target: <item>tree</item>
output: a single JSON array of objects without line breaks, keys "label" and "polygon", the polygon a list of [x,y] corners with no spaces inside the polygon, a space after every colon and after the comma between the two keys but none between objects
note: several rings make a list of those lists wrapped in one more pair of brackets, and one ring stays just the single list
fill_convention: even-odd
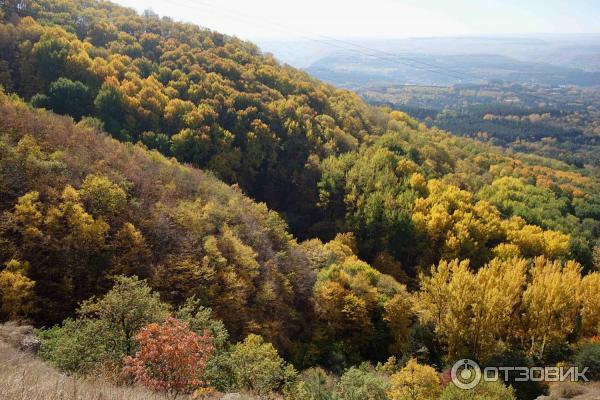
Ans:
[{"label": "tree", "polygon": [[59,114],[68,115],[72,116],[74,119],[79,120],[91,111],[91,101],[89,89],[86,85],[78,81],[74,81],[61,77],[50,84],[47,99],[47,106],[55,112]]},{"label": "tree", "polygon": [[94,101],[94,105],[98,116],[104,123],[105,129],[110,133],[118,137],[122,132],[124,118],[127,113],[125,106],[125,101],[123,92],[120,89],[118,83],[115,79],[107,79],[103,84]]},{"label": "tree", "polygon": [[575,262],[569,261],[564,264],[558,261],[551,261],[539,256],[534,261],[531,271],[531,280],[523,296],[523,306],[524,310],[523,321],[524,337],[529,343],[529,352],[539,356],[543,355],[547,344],[562,342],[573,332],[575,328],[581,302],[579,293],[581,282],[581,266]]},{"label": "tree", "polygon": [[414,359],[410,359],[405,366],[401,370],[390,377],[390,387],[388,394],[390,400],[424,400],[437,399],[441,392],[440,379],[436,371],[430,366],[420,364]]},{"label": "tree", "polygon": [[46,37],[34,45],[32,52],[40,74],[46,82],[51,82],[64,75],[67,63],[67,58],[72,50],[72,45],[68,39],[64,37]]},{"label": "tree", "polygon": [[125,357],[123,372],[127,375],[132,376],[135,381],[153,389],[166,392],[174,397],[181,393],[190,393],[206,384],[204,377],[204,370],[212,352],[211,337],[207,331],[201,336],[192,331],[187,323],[183,323],[172,317],[167,317],[164,323],[160,324],[154,323],[144,326],[134,338],[139,345],[140,349],[135,355]]},{"label": "tree", "polygon": [[116,27],[106,21],[98,21],[93,25],[89,31],[89,36],[92,43],[96,46],[106,46],[110,42],[116,40],[118,37],[118,31]]},{"label": "tree", "polygon": [[387,394],[389,387],[388,377],[373,370],[366,366],[360,368],[352,367],[345,371],[336,385],[333,394],[332,400],[388,400]]},{"label": "tree", "polygon": [[430,276],[421,275],[420,289],[415,306],[422,323],[432,323],[436,333],[447,347],[447,352],[450,359],[466,356],[483,359],[492,355],[502,341],[506,341],[511,332],[510,328],[518,322],[513,317],[515,307],[521,302],[525,280],[525,271],[527,264],[525,260],[516,258],[505,260],[494,259],[474,274],[469,269],[469,262],[454,260],[450,262],[443,261],[436,267],[432,267]]},{"label": "tree", "polygon": [[600,308],[600,272],[594,272],[583,277],[581,284],[581,331],[582,335],[591,336],[595,336],[600,334],[600,313],[597,312]]},{"label": "tree", "polygon": [[222,321],[214,318],[211,309],[201,305],[199,300],[193,297],[189,297],[186,301],[174,314],[175,318],[181,321],[188,323],[192,331],[200,335],[206,331],[210,333],[212,346],[215,352],[224,351],[228,341],[229,335]]},{"label": "tree", "polygon": [[438,257],[444,260],[451,260],[455,258],[468,259],[476,266],[483,264],[489,257],[489,245],[503,239],[503,233],[500,227],[501,220],[499,211],[489,203],[482,201],[475,201],[474,196],[469,192],[452,185],[448,185],[439,180],[430,180],[427,185],[428,197],[416,199],[412,219],[418,233],[426,239],[427,246],[432,248],[433,253],[422,260],[422,266],[434,262]]},{"label": "tree", "polygon": [[[313,298],[315,311],[321,325],[322,332],[327,335],[327,341],[338,342],[347,361],[355,361],[362,354],[366,355],[373,348],[383,348],[385,352],[388,346],[387,337],[379,330],[387,325],[392,341],[397,344],[406,340],[411,312],[405,287],[397,282],[392,277],[382,274],[355,256],[350,256],[337,263],[333,263],[319,272],[313,291]],[[343,249],[351,252],[351,248],[336,240],[333,246],[329,246],[338,257],[345,257]],[[322,349],[327,353],[330,349]]]},{"label": "tree", "polygon": [[151,259],[151,252],[142,233],[132,224],[128,222],[119,229],[114,238],[112,245],[114,253],[110,274],[115,275],[120,275],[146,277],[149,275],[149,271]]},{"label": "tree", "polygon": [[286,363],[278,354],[275,348],[269,343],[265,343],[261,337],[257,335],[251,334],[244,339],[244,341],[233,346],[229,355],[227,363],[231,371],[233,383],[234,387],[239,390],[249,390],[258,394],[263,395],[281,389],[295,379],[296,373],[292,366]]},{"label": "tree", "polygon": [[600,242],[598,242],[593,248],[593,267],[596,269],[594,270],[600,271]]},{"label": "tree", "polygon": [[0,272],[0,313],[10,320],[14,320],[20,317],[25,317],[34,310],[34,294],[33,289],[36,283],[26,276],[28,264],[12,259],[6,263],[5,269]]},{"label": "tree", "polygon": [[82,303],[78,312],[81,318],[93,318],[105,321],[117,332],[117,341],[114,346],[123,354],[132,355],[134,348],[133,337],[142,327],[150,323],[162,321],[167,316],[169,309],[167,305],[161,302],[158,293],[153,292],[146,282],[134,277],[118,276],[114,278],[115,284],[107,294],[100,298],[93,298]]},{"label": "tree", "polygon": [[132,355],[137,347],[134,337],[142,327],[152,323],[163,322],[171,308],[166,304],[161,302],[157,294],[152,292],[145,281],[141,281],[134,277],[116,276],[113,288],[101,298],[92,298],[82,303],[78,311],[79,318],[65,320],[62,324],[46,330],[40,330],[42,341],[42,357],[60,368],[70,372],[88,373],[98,367],[100,363],[107,362],[117,366],[121,364],[123,357]]},{"label": "tree", "polygon": [[127,202],[127,194],[120,186],[114,183],[105,176],[92,175],[88,175],[84,180],[79,191],[82,199],[88,210],[95,218],[102,217],[106,219],[111,219],[117,214],[121,213],[125,207]]}]

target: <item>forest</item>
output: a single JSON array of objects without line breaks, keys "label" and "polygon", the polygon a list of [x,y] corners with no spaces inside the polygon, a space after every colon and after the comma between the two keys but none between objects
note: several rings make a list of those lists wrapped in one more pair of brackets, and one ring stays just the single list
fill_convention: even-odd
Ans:
[{"label": "forest", "polygon": [[[192,394],[197,398],[214,398],[219,393],[241,392],[265,398],[316,399],[464,399],[466,395],[448,382],[449,369],[456,360],[469,357],[484,365],[590,365],[595,378],[600,374],[600,181],[593,169],[531,152],[508,151],[492,142],[453,135],[388,107],[367,105],[357,94],[328,85],[274,59],[247,42],[147,12],[142,15],[109,2],[88,0],[3,0],[0,8],[0,320],[31,322],[42,341],[38,356],[60,370],[76,376],[101,375],[120,385],[139,385],[174,396]],[[548,390],[540,383],[511,380],[486,384],[469,393],[473,399],[532,399]]]},{"label": "forest", "polygon": [[405,112],[424,121],[429,126],[435,126],[456,134],[476,138],[522,153],[531,153],[560,160],[579,167],[591,169],[598,175],[599,158],[600,110],[600,92],[597,86],[585,87],[558,85],[520,84],[497,81],[484,84],[466,84],[449,87],[419,86],[386,86],[366,85],[357,91],[371,104],[388,106]]}]

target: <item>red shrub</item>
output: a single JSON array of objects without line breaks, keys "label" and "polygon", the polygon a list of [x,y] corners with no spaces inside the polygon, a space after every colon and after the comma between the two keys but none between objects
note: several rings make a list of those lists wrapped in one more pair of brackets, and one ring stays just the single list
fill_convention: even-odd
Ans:
[{"label": "red shrub", "polygon": [[124,373],[140,383],[155,390],[164,391],[174,395],[181,393],[190,393],[204,384],[203,377],[206,364],[211,355],[212,350],[211,337],[207,330],[202,337],[192,331],[187,323],[183,323],[172,317],[168,317],[163,324],[152,323],[141,329],[135,337],[140,346],[140,350],[132,357],[124,357]]}]

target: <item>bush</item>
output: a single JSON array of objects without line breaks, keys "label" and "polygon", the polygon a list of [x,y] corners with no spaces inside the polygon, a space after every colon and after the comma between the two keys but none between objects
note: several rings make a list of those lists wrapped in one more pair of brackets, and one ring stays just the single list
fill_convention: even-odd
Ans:
[{"label": "bush", "polygon": [[321,368],[316,367],[305,370],[301,373],[293,390],[290,394],[289,398],[295,400],[331,400],[332,398],[336,379]]},{"label": "bush", "polygon": [[103,321],[99,320],[83,319],[76,320],[66,319],[62,325],[47,329],[37,330],[42,342],[38,355],[42,358],[64,371],[79,373],[87,373],[93,371],[102,361],[120,362],[121,352],[115,352],[113,344],[117,338],[113,329]]},{"label": "bush", "polygon": [[333,396],[333,400],[384,400],[388,399],[387,392],[389,388],[389,378],[370,369],[366,368],[360,368],[352,367],[345,372],[340,379],[335,388]]},{"label": "bush", "polygon": [[262,395],[275,391],[279,391],[283,390],[285,386],[291,384],[295,379],[297,374],[291,365],[288,365],[278,354],[276,349],[269,343],[265,343],[261,337],[257,335],[251,334],[242,342],[235,345],[227,358],[227,366],[231,372],[231,378],[235,389],[240,390],[248,390]]},{"label": "bush", "polygon": [[206,364],[212,353],[211,337],[208,331],[201,336],[192,331],[187,323],[182,323],[173,317],[168,317],[163,324],[154,323],[142,328],[135,338],[141,349],[132,357],[128,356],[124,360],[124,375],[132,376],[135,381],[155,390],[163,391],[175,396],[180,393],[191,393],[195,390],[205,385],[204,374]]},{"label": "bush", "polygon": [[[525,381],[525,382],[514,380],[519,376],[519,372],[512,371],[508,373],[508,380],[504,383],[511,386],[515,389],[516,398],[520,400],[529,400],[547,394],[548,387],[542,382]],[[493,357],[487,362],[486,366],[503,367],[512,367],[516,366],[531,367],[535,365],[530,358],[523,352],[511,350],[500,353]]]},{"label": "bush", "polygon": [[216,351],[222,351],[228,342],[229,336],[228,332],[222,321],[214,318],[211,308],[203,307],[198,299],[193,297],[186,300],[184,304],[175,312],[174,316],[181,321],[187,322],[190,326],[191,330],[201,335],[206,329],[210,332],[212,339],[212,344]]},{"label": "bush", "polygon": [[578,383],[572,382],[566,381],[568,382],[562,382],[558,383],[552,387],[551,394],[551,399],[557,399],[555,398],[564,399],[570,399],[583,394],[586,392],[582,386]]},{"label": "bush", "polygon": [[588,343],[583,346],[576,354],[574,358],[574,364],[581,370],[586,367],[588,368],[586,375],[590,380],[600,380],[600,344],[594,343]]},{"label": "bush", "polygon": [[133,338],[142,327],[150,323],[163,321],[168,314],[169,307],[161,302],[157,294],[152,292],[145,282],[133,277],[116,277],[114,287],[103,297],[83,302],[79,310],[80,318],[75,320],[69,319],[65,320],[62,325],[38,332],[42,340],[40,356],[65,371],[85,373],[89,372],[106,360],[118,365],[124,355],[131,355],[137,350]]},{"label": "bush", "polygon": [[481,381],[476,387],[470,390],[465,390],[458,387],[451,383],[444,389],[439,399],[442,400],[515,400],[516,398],[514,391],[511,387],[508,387],[499,382],[491,382]]}]

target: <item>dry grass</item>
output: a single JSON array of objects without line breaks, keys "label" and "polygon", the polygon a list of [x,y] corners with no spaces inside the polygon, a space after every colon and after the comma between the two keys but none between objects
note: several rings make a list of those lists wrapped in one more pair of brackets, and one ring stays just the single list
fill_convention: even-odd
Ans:
[{"label": "dry grass", "polygon": [[7,322],[0,325],[0,340],[2,340],[13,346],[18,348],[24,336],[34,333],[34,328],[29,325],[21,325],[15,322]]},{"label": "dry grass", "polygon": [[26,353],[19,351],[0,339],[0,399],[5,400],[150,400],[165,400],[167,397],[140,388],[126,387],[119,387],[101,380],[82,379],[67,376],[58,372],[57,370]]},{"label": "dry grass", "polygon": [[540,399],[544,400],[600,400],[600,383],[598,382],[581,383],[569,382],[562,382],[551,385],[550,390],[550,396],[545,396]]},{"label": "dry grass", "polygon": [[[24,338],[34,334],[34,329],[30,326],[8,322],[0,325],[0,400],[166,400],[170,398],[165,395],[150,391],[142,387],[120,386],[116,385],[108,379],[113,371],[105,371],[99,370],[95,378],[69,376],[60,372],[55,368],[35,357],[31,351],[22,351]],[[258,399],[250,394],[236,393],[223,394],[211,391],[193,396],[178,395],[177,400],[252,400]],[[280,399],[278,396],[272,399]]]}]

